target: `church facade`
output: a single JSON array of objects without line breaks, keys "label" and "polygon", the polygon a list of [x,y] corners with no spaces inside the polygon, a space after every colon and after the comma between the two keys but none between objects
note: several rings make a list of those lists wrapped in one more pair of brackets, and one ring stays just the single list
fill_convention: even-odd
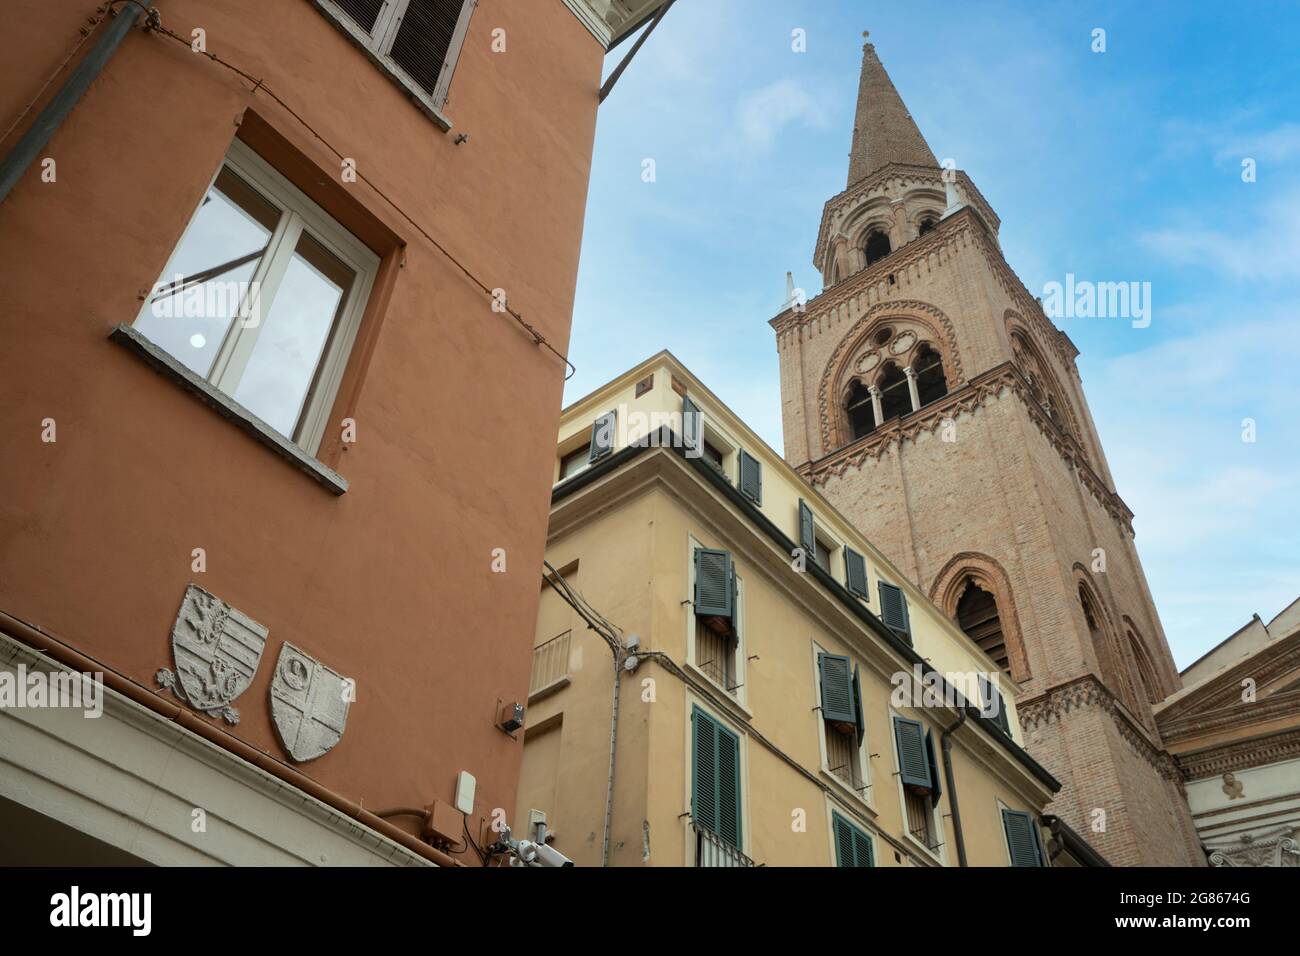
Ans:
[{"label": "church facade", "polygon": [[805,302],[793,299],[776,318],[786,459],[996,661],[1015,686],[1028,751],[1063,784],[1049,810],[1085,836],[1114,865],[1205,865],[1177,767],[1163,743],[1151,708],[1181,686],[1134,544],[1132,514],[1116,491],[1074,361],[1078,351],[1021,283],[1000,252],[998,217],[967,175],[932,153],[870,44],[864,51],[847,187],[825,204],[814,254],[824,291]]}]

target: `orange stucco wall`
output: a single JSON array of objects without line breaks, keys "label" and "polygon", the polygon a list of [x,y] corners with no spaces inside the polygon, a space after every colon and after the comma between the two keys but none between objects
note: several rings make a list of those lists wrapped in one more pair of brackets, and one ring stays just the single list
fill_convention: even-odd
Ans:
[{"label": "orange stucco wall", "polygon": [[[45,151],[57,161],[57,182],[43,183],[34,165],[0,210],[0,609],[44,628],[145,686],[171,659],[169,633],[187,583],[203,586],[270,628],[254,684],[239,699],[238,737],[287,760],[271,726],[267,690],[281,641],[289,640],[358,683],[344,738],[330,753],[300,769],[369,809],[451,799],[454,777],[463,768],[479,778],[476,818],[513,804],[522,745],[493,727],[498,701],[526,699],[564,366],[533,343],[369,185],[340,183],[338,159],[273,101],[213,62],[170,40],[137,31],[129,36]],[[260,78],[487,285],[506,288],[511,303],[562,351],[567,347],[603,51],[560,0],[479,0],[444,110],[470,141],[458,146],[306,0],[159,0],[164,24],[184,36],[200,25],[210,50]],[[112,327],[135,316],[237,132],[380,253],[383,262],[319,456],[350,482],[349,492],[337,498],[107,338]],[[0,41],[0,121],[7,126],[71,48],[94,0],[17,0]],[[356,419],[358,441],[346,447],[336,438],[342,417]],[[507,53],[489,50],[494,27],[507,29]],[[506,549],[507,573],[491,572],[492,549]],[[191,571],[193,548],[206,550],[207,572]],[[45,418],[57,422],[57,442],[40,441]]]}]

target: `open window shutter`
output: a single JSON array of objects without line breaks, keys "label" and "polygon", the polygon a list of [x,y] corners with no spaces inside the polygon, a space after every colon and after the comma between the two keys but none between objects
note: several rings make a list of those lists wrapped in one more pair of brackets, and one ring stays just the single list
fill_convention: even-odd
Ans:
[{"label": "open window shutter", "polygon": [[854,848],[855,866],[860,867],[874,867],[874,853],[873,842],[867,834],[855,828],[852,831],[852,839]]},{"label": "open window shutter", "polygon": [[457,51],[452,48],[459,38],[458,30],[462,17],[468,14],[465,0],[410,0],[400,19],[388,56],[426,93],[433,95],[439,90],[439,82],[445,70],[450,69]]},{"label": "open window shutter", "polygon": [[1028,813],[1003,809],[1002,813],[1004,829],[1010,854],[1012,867],[1043,867],[1041,849],[1033,820]]},{"label": "open window shutter", "polygon": [[379,15],[385,4],[385,0],[334,0],[337,6],[366,33],[371,33],[375,26]]},{"label": "open window shutter", "polygon": [[856,719],[853,682],[851,678],[849,658],[838,655],[820,653],[818,659],[821,683],[821,698],[822,716],[824,720],[845,723],[854,723]]},{"label": "open window shutter", "polygon": [[856,738],[857,745],[861,747],[865,734],[865,726],[863,717],[861,692],[858,666],[855,663],[854,668],[852,684],[855,724],[857,729]]},{"label": "open window shutter", "polygon": [[740,767],[739,760],[739,737],[719,725],[715,724],[717,744],[717,758],[718,826],[717,835],[737,849],[741,849]]},{"label": "open window shutter", "polygon": [[614,446],[617,417],[616,412],[611,411],[599,417],[593,425],[589,456],[589,461],[593,462],[612,452]]},{"label": "open window shutter", "polygon": [[983,698],[985,715],[992,719],[1003,732],[1010,735],[1009,720],[1001,694],[993,683],[981,674],[979,678],[981,691]]},{"label": "open window shutter", "polygon": [[902,589],[894,585],[881,581],[879,585],[879,590],[881,606],[881,617],[884,623],[891,628],[907,636],[910,642],[910,629],[906,599]]},{"label": "open window shutter", "polygon": [[694,553],[695,566],[694,611],[696,615],[714,616],[732,618],[734,614],[734,573],[729,552],[715,549],[697,548]]},{"label": "open window shutter", "polygon": [[695,822],[711,832],[717,833],[717,777],[716,738],[718,729],[715,721],[697,708],[692,711],[693,737],[693,767],[692,812]]},{"label": "open window shutter", "polygon": [[926,732],[924,726],[917,721],[899,717],[894,717],[894,725],[901,780],[904,785],[922,787],[928,790],[933,788],[925,736]]},{"label": "open window shutter", "polygon": [[815,564],[816,558],[815,533],[815,525],[813,513],[804,500],[800,499],[799,506],[799,546],[803,551],[806,559]]},{"label": "open window shutter", "polygon": [[683,396],[683,403],[682,413],[683,417],[682,428],[683,433],[682,438],[684,446],[691,457],[699,457],[703,450],[702,441],[702,413],[696,404],[687,396]]},{"label": "open window shutter", "polygon": [[739,472],[740,478],[739,485],[741,493],[754,502],[761,505],[762,497],[762,474],[760,461],[741,448],[739,455]]},{"label": "open window shutter", "polygon": [[932,783],[931,800],[932,806],[937,806],[942,793],[941,781],[937,759],[932,733],[927,731],[925,737],[925,743],[927,754],[927,761]]},{"label": "open window shutter", "polygon": [[869,595],[866,565],[864,556],[847,547],[844,552],[846,571],[846,586],[850,593],[869,601]]}]

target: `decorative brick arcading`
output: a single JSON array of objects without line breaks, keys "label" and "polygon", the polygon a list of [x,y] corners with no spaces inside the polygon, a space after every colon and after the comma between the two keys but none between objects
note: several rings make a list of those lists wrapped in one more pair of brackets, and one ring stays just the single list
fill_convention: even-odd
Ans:
[{"label": "decorative brick arcading", "polygon": [[1023,730],[1029,733],[1043,726],[1060,722],[1072,713],[1092,709],[1099,709],[1108,715],[1133,751],[1166,779],[1181,784],[1183,776],[1174,758],[1164,750],[1154,746],[1145,732],[1133,722],[1119,705],[1113,694],[1093,676],[1089,674],[1049,690],[1041,696],[1017,703],[1017,714]]}]

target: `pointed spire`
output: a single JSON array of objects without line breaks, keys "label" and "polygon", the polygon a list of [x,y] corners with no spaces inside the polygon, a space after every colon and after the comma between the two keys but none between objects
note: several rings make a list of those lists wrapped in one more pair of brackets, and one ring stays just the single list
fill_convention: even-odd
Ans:
[{"label": "pointed spire", "polygon": [[881,167],[891,163],[899,163],[937,167],[939,163],[925,141],[880,61],[871,43],[865,43],[849,166],[848,185],[852,185]]}]

